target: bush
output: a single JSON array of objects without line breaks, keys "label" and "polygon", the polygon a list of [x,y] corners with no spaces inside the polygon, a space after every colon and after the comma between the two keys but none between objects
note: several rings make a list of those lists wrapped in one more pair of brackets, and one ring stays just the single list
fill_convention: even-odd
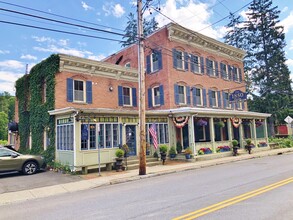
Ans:
[{"label": "bush", "polygon": [[172,154],[177,154],[175,147],[174,146],[170,148],[169,152],[170,156]]},{"label": "bush", "polygon": [[178,141],[176,144],[176,149],[178,153],[181,153],[182,151],[182,146],[180,142]]},{"label": "bush", "polygon": [[162,145],[158,148],[160,149],[160,153],[166,153],[168,149],[169,148],[165,145]]},{"label": "bush", "polygon": [[238,141],[235,139],[233,139],[232,142],[233,147],[238,145]]},{"label": "bush", "polygon": [[192,151],[190,147],[187,147],[185,150],[185,154],[192,154]]},{"label": "bush", "polygon": [[0,140],[0,145],[4,145],[3,146],[8,144],[8,141],[4,140]]},{"label": "bush", "polygon": [[121,149],[117,149],[115,153],[115,156],[119,158],[123,157],[124,155],[124,151]]}]

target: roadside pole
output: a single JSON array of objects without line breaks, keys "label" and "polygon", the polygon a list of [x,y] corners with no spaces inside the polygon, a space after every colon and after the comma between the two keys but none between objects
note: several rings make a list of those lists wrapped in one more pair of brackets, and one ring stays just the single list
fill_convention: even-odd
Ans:
[{"label": "roadside pole", "polygon": [[146,150],[145,129],[145,84],[144,63],[144,55],[143,34],[143,28],[142,21],[143,23],[142,13],[143,15],[142,6],[142,0],[137,0],[137,19],[138,47],[138,64],[139,86],[139,127],[140,139],[139,168],[139,175],[146,175]]}]

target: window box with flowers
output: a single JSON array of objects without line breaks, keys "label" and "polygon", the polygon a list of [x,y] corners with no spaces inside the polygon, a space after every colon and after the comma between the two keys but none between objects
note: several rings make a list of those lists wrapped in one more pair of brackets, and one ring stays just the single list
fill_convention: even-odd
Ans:
[{"label": "window box with flowers", "polygon": [[218,146],[216,150],[217,153],[224,152],[232,151],[230,150],[232,149],[228,146]]},{"label": "window box with flowers", "polygon": [[211,154],[212,152],[213,151],[209,148],[200,148],[198,151],[198,155]]},{"label": "window box with flowers", "polygon": [[268,146],[266,142],[259,142],[258,145],[258,147],[267,147]]}]

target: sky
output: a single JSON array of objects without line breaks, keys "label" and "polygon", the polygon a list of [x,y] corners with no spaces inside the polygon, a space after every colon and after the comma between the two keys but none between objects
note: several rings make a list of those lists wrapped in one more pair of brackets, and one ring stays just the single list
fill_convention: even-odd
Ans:
[{"label": "sky", "polygon": [[[96,60],[100,60],[122,49],[120,42],[128,21],[127,17],[131,11],[136,17],[136,0],[62,0],[41,1],[37,0],[0,0],[0,40],[1,44],[0,51],[0,93],[7,92],[15,96],[15,81],[26,73],[35,65],[48,57],[52,54],[61,53]],[[152,0],[150,6],[144,10],[143,16],[147,19],[155,17],[161,27],[172,21],[185,27],[221,41],[226,31],[225,25],[229,22],[228,15],[235,12],[244,17],[250,0]],[[273,0],[273,5],[278,7],[280,11],[280,22],[284,27],[287,45],[285,49],[288,66],[291,72],[291,76],[293,80],[293,7],[292,0]]]}]

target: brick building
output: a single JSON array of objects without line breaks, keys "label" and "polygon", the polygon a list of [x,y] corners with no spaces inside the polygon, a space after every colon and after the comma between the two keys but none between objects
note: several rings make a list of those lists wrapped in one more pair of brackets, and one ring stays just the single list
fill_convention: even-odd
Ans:
[{"label": "brick building", "polygon": [[[243,148],[245,139],[251,139],[256,146],[260,143],[267,142],[267,128],[266,118],[271,115],[248,111],[245,100],[234,102],[229,101],[230,94],[234,92],[236,97],[245,93],[245,86],[242,60],[245,52],[200,34],[171,23],[155,32],[144,41],[145,48],[146,100],[146,129],[154,123],[156,124],[159,144],[167,144],[169,147],[179,145],[183,150],[188,147],[192,148],[195,156],[201,148],[210,148],[215,154],[219,146],[231,146],[232,139],[237,139]],[[53,75],[54,83],[53,105],[47,109],[54,124],[43,122],[42,131],[43,145],[45,150],[47,145],[54,144],[56,150],[55,158],[62,163],[70,165],[74,170],[79,170],[83,167],[94,168],[98,166],[98,152],[100,156],[100,161],[103,167],[114,162],[114,151],[125,142],[130,147],[130,155],[135,156],[139,154],[138,81],[138,72],[137,45],[132,45],[110,56],[101,62],[59,54],[58,59],[55,63],[57,67]],[[41,102],[40,106],[45,104],[48,91],[46,70],[41,74],[32,72],[28,75],[40,75],[39,82],[42,86],[38,88]],[[35,129],[31,129],[30,136],[28,143],[31,148],[40,139]],[[49,140],[47,133],[53,130],[53,142]],[[150,136],[147,131],[147,142],[153,144]],[[46,60],[36,66],[46,66]],[[39,106],[31,106],[32,110]],[[36,98],[32,95],[30,99]]]}]

